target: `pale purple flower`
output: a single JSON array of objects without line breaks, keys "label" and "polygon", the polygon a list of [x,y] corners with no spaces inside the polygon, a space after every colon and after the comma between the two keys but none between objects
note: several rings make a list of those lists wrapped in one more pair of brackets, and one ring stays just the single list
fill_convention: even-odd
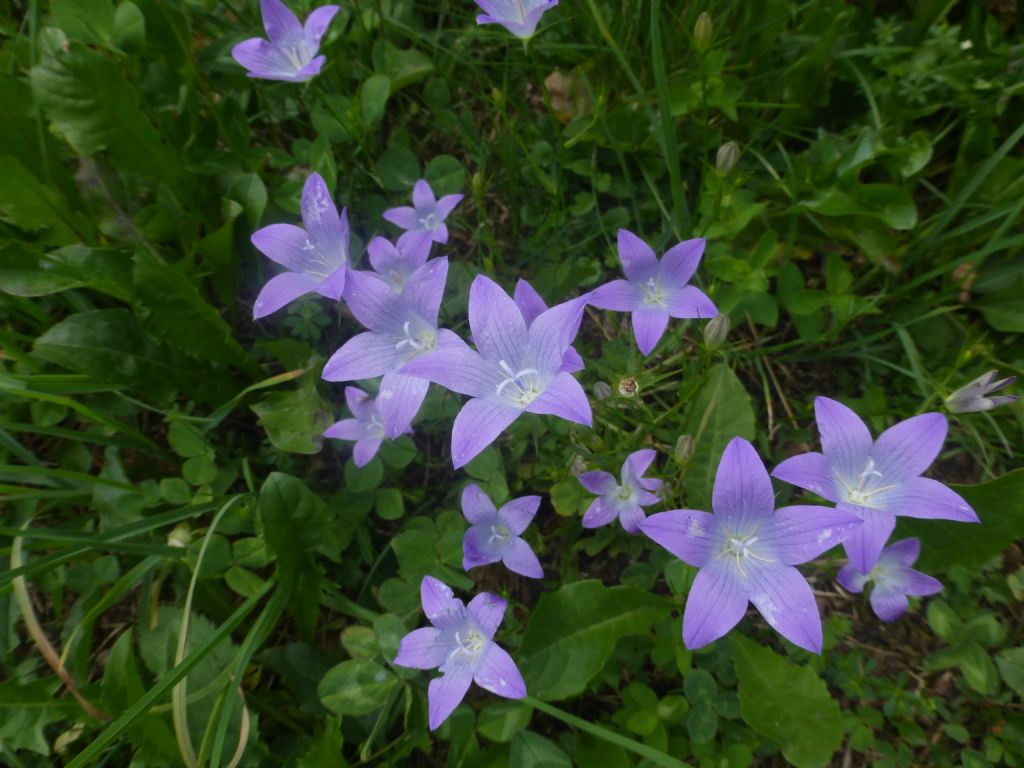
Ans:
[{"label": "pale purple flower", "polygon": [[988,411],[999,406],[1017,401],[1019,396],[1009,395],[989,397],[991,393],[998,391],[1010,385],[1015,381],[1015,377],[1008,377],[996,381],[997,371],[991,370],[980,376],[954,392],[946,400],[946,408],[953,413],[963,413]]},{"label": "pale purple flower", "polygon": [[639,527],[649,537],[688,564],[700,568],[691,587],[684,610],[683,637],[686,647],[697,649],[725,635],[745,614],[749,600],[776,631],[798,646],[820,654],[822,634],[820,615],[811,588],[794,566],[811,560],[844,540],[860,522],[855,515],[826,507],[801,505],[775,510],[773,488],[768,474],[751,443],[737,436],[727,445],[719,465],[713,487],[712,506],[715,514],[693,510],[676,510],[655,514],[640,522]]},{"label": "pale purple flower", "polygon": [[[527,325],[531,325],[535,319],[548,309],[547,305],[531,284],[523,279],[519,279],[514,290],[514,301],[519,308]],[[560,370],[569,373],[574,373],[584,369],[584,361],[575,348],[570,346],[566,351]]]},{"label": "pale purple flower", "polygon": [[412,194],[413,207],[405,206],[388,209],[382,214],[384,219],[410,232],[430,231],[432,240],[439,243],[446,243],[448,239],[448,230],[444,221],[463,197],[462,193],[447,195],[438,200],[428,182],[420,178],[414,186]]},{"label": "pale purple flower", "polygon": [[414,630],[403,637],[394,664],[417,669],[439,668],[444,676],[430,680],[428,691],[429,727],[432,731],[440,726],[461,702],[472,682],[493,693],[511,699],[518,699],[527,696],[526,686],[513,659],[493,641],[494,634],[503,618],[507,605],[504,599],[492,593],[482,593],[474,597],[467,606],[454,596],[451,589],[436,578],[425,576],[421,583],[421,599],[424,612],[433,626]]},{"label": "pale purple flower", "polygon": [[[376,400],[366,392],[356,387],[345,387],[346,404],[354,417],[338,421],[324,432],[325,437],[355,442],[353,457],[355,465],[361,468],[370,462],[377,453],[383,440],[388,436],[385,431],[383,420]],[[411,427],[404,431],[411,432]]]},{"label": "pale purple flower", "polygon": [[387,282],[395,293],[401,293],[410,276],[427,261],[433,241],[429,232],[405,232],[395,244],[382,237],[375,237],[366,245],[372,269]]},{"label": "pale purple flower", "polygon": [[329,382],[368,379],[383,376],[377,400],[386,436],[393,438],[409,430],[411,422],[420,409],[430,383],[426,379],[399,372],[409,361],[428,358],[439,351],[450,347],[465,348],[465,343],[449,330],[437,328],[437,319],[446,281],[448,262],[445,257],[428,261],[410,275],[401,294],[396,294],[385,280],[372,272],[350,271],[344,297],[355,318],[369,330],[348,340],[327,362],[322,377]]},{"label": "pale purple flower", "polygon": [[596,289],[590,302],[595,307],[616,311],[631,312],[634,334],[639,350],[647,356],[654,348],[666,329],[669,318],[712,318],[718,314],[717,308],[702,291],[688,283],[695,271],[703,254],[705,241],[699,238],[683,241],[666,252],[660,261],[652,249],[632,232],[620,228],[618,232],[618,253],[627,279],[614,280]]},{"label": "pale purple flower", "polygon": [[273,224],[256,231],[251,237],[252,244],[267,257],[289,270],[270,279],[258,295],[253,308],[254,319],[259,319],[276,311],[304,294],[315,292],[334,300],[340,300],[344,291],[349,261],[349,229],[346,209],[339,214],[326,185],[320,174],[312,173],[305,182],[301,200],[301,208],[304,228],[289,224]]},{"label": "pale purple flower", "polygon": [[248,77],[293,82],[304,82],[318,74],[327,57],[317,54],[322,39],[331,21],[340,8],[335,5],[322,6],[311,13],[303,27],[295,14],[279,0],[260,0],[264,28],[269,39],[253,38],[241,42],[232,49],[232,57],[248,70]]},{"label": "pale purple flower", "polygon": [[534,35],[541,16],[548,10],[558,5],[558,0],[475,0],[476,4],[486,13],[477,16],[476,21],[478,25],[490,24],[494,23],[499,24],[515,36],[525,39],[529,39]]},{"label": "pale purple flower", "polygon": [[866,573],[872,569],[895,526],[896,516],[978,522],[978,516],[962,497],[938,481],[920,476],[938,456],[947,433],[947,418],[940,413],[925,413],[898,423],[886,430],[874,442],[866,425],[851,409],[832,399],[817,396],[814,407],[823,453],[810,452],[784,460],[772,473],[776,478],[813,492],[862,518],[863,522],[844,543],[848,557],[857,569]]},{"label": "pale purple flower", "polygon": [[464,552],[463,567],[467,571],[474,567],[501,562],[511,571],[530,578],[543,578],[543,570],[536,555],[521,536],[535,516],[541,501],[541,496],[532,495],[512,499],[498,509],[480,487],[471,483],[463,490],[461,501],[463,515],[471,524],[465,535],[463,545]]},{"label": "pale purple flower", "polygon": [[869,573],[865,574],[852,564],[845,565],[838,574],[838,580],[844,588],[855,593],[861,593],[868,582],[873,582],[873,588],[869,598],[872,608],[877,616],[887,622],[895,621],[905,612],[909,604],[907,596],[928,596],[942,591],[943,585],[936,579],[912,568],[920,553],[920,539],[909,538],[894,543],[883,550],[878,560]]},{"label": "pale purple flower", "polygon": [[471,397],[455,419],[452,436],[452,460],[457,469],[476,456],[524,412],[554,415],[589,427],[592,419],[591,409],[584,390],[572,376],[561,369],[567,351],[579,328],[589,294],[545,310],[528,326],[521,310],[505,291],[487,277],[478,274],[471,286],[469,300],[469,323],[478,352],[465,346],[442,349],[407,364],[401,369],[404,374],[424,377],[451,390]]},{"label": "pale purple flower", "polygon": [[642,508],[660,501],[656,493],[663,483],[660,479],[642,477],[657,455],[653,449],[643,449],[630,454],[621,467],[619,483],[611,473],[600,471],[584,472],[578,476],[580,483],[590,492],[598,495],[585,513],[582,523],[585,528],[594,528],[606,525],[618,517],[624,529],[630,533],[637,533],[640,523],[645,517]]}]

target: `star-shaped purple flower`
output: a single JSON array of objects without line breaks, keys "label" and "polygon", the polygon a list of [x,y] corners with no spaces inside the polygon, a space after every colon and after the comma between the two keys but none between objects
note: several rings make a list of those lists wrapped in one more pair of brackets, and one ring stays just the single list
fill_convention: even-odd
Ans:
[{"label": "star-shaped purple flower", "polygon": [[445,220],[458,203],[464,198],[462,194],[445,195],[439,201],[427,181],[419,179],[414,186],[412,194],[413,207],[403,206],[386,210],[382,215],[384,219],[410,232],[430,231],[432,240],[439,243],[446,243],[448,239],[448,231]]},{"label": "star-shaped purple flower", "polygon": [[[353,457],[355,465],[361,468],[370,462],[377,453],[382,442],[387,436],[377,401],[366,392],[356,387],[345,387],[346,403],[354,418],[340,420],[323,432],[325,437],[355,442]],[[406,432],[412,431],[410,426]]]},{"label": "star-shaped purple flower", "polygon": [[[528,326],[532,324],[535,319],[548,309],[547,305],[531,284],[524,279],[519,279],[514,290],[514,300]],[[564,372],[571,373],[578,372],[584,368],[584,361],[575,348],[570,346],[566,351],[561,368]]]},{"label": "star-shaped purple flower", "polygon": [[494,634],[503,618],[507,603],[501,596],[490,593],[482,593],[473,598],[467,606],[454,597],[451,589],[436,578],[425,576],[421,583],[421,599],[424,612],[433,626],[414,630],[402,639],[394,664],[417,669],[439,668],[444,676],[430,680],[428,689],[429,727],[432,731],[440,726],[461,702],[473,681],[486,690],[509,699],[518,699],[527,696],[526,686],[513,659],[493,641]]},{"label": "star-shaped purple flower", "polygon": [[400,372],[409,361],[427,359],[439,351],[452,347],[465,348],[465,343],[449,330],[437,328],[437,319],[446,281],[448,262],[446,256],[428,261],[410,275],[401,294],[396,294],[385,280],[372,272],[350,271],[345,294],[346,302],[356,319],[370,330],[348,340],[327,362],[321,377],[329,381],[346,381],[382,377],[377,401],[386,435],[393,438],[409,430],[411,422],[420,409],[430,383],[426,379]]},{"label": "star-shaped purple flower", "polygon": [[463,515],[472,524],[465,534],[463,546],[464,550],[463,566],[465,570],[501,561],[511,571],[530,578],[543,578],[543,570],[537,557],[521,536],[535,516],[542,498],[534,495],[512,499],[499,509],[477,484],[470,484],[463,490],[461,501]]},{"label": "star-shaped purple flower", "polygon": [[313,173],[307,179],[302,192],[301,206],[304,228],[289,224],[273,224],[256,231],[251,237],[251,242],[261,253],[289,270],[268,281],[257,297],[253,309],[254,319],[260,319],[278,310],[300,296],[314,291],[330,299],[339,300],[344,290],[349,261],[349,227],[345,208],[339,215],[326,184],[319,174]]},{"label": "star-shaped purple flower", "polygon": [[512,34],[523,39],[530,39],[536,32],[536,28],[542,15],[548,10],[558,5],[558,0],[475,0],[476,4],[486,13],[477,16],[476,21],[478,25],[482,25],[496,23],[501,25]]},{"label": "star-shaped purple flower", "polygon": [[827,397],[817,397],[813,406],[824,453],[810,452],[784,460],[772,473],[776,478],[813,492],[862,518],[863,522],[844,543],[848,558],[864,574],[872,569],[895,526],[896,516],[978,522],[978,516],[962,497],[938,481],[920,476],[935,460],[946,437],[948,419],[940,413],[925,413],[898,423],[886,430],[874,442],[865,423],[848,407]]},{"label": "star-shaped purple flower", "polygon": [[339,11],[339,6],[329,5],[318,8],[309,15],[304,26],[299,21],[296,15],[279,0],[260,0],[264,27],[269,39],[253,38],[241,42],[232,49],[232,57],[248,70],[248,77],[293,82],[304,82],[319,74],[326,59],[323,55],[317,56],[321,40],[334,16]]},{"label": "star-shaped purple flower", "polygon": [[669,318],[712,318],[718,314],[717,308],[702,291],[688,284],[702,257],[705,241],[699,238],[681,242],[666,252],[660,261],[652,249],[632,232],[620,228],[618,235],[618,253],[627,279],[614,280],[596,289],[590,303],[596,307],[616,311],[631,312],[634,335],[639,349],[646,356],[654,349],[667,327]]},{"label": "star-shaped purple flower", "polygon": [[936,579],[912,568],[920,553],[920,539],[909,538],[894,543],[883,550],[878,560],[869,573],[865,574],[852,564],[845,565],[838,574],[838,581],[848,590],[855,593],[861,593],[869,580],[874,586],[869,598],[872,608],[877,616],[887,622],[895,621],[905,612],[909,604],[907,596],[928,596],[942,591],[943,585]]},{"label": "star-shaped purple flower", "polygon": [[618,516],[624,529],[631,534],[639,531],[639,524],[645,517],[642,507],[656,503],[659,499],[655,493],[663,485],[660,479],[642,477],[657,455],[653,449],[643,449],[630,454],[622,465],[620,475],[621,483],[612,474],[602,471],[590,471],[578,475],[579,482],[589,491],[598,495],[585,513],[582,523],[585,528],[594,528],[606,525]]},{"label": "star-shaped purple flower", "polygon": [[452,455],[454,466],[459,468],[471,460],[524,412],[554,415],[589,427],[592,419],[590,405],[580,384],[568,373],[561,370],[566,352],[578,330],[589,294],[552,307],[528,324],[517,304],[493,280],[478,274],[471,286],[469,300],[469,323],[478,352],[466,346],[440,349],[431,355],[408,363],[400,370],[405,374],[424,377],[451,390],[471,397],[455,419],[452,437]]},{"label": "star-shaped purple flower", "polygon": [[854,514],[819,506],[790,506],[775,511],[771,479],[751,443],[737,436],[726,446],[714,481],[712,503],[714,514],[693,510],[675,510],[652,515],[638,524],[645,534],[685,562],[700,569],[691,588],[684,611],[683,638],[687,648],[697,649],[723,636],[739,622],[751,601],[773,628],[796,645],[816,653],[821,653],[822,632],[820,616],[812,589],[794,566],[809,561],[844,540],[860,522]]},{"label": "star-shaped purple flower", "polygon": [[373,270],[387,282],[395,293],[401,293],[410,276],[427,261],[433,242],[430,232],[405,232],[398,240],[396,245],[382,237],[374,237],[367,246],[370,262]]}]

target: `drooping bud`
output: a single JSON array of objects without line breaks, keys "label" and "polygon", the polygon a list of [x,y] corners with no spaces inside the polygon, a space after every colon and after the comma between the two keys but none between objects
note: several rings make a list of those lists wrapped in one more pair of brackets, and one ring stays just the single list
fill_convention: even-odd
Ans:
[{"label": "drooping bud", "polygon": [[731,328],[731,323],[727,314],[719,314],[710,320],[704,327],[704,339],[705,343],[708,347],[713,349],[721,345],[725,340]]},{"label": "drooping bud", "polygon": [[1008,404],[1016,401],[1020,397],[1011,395],[988,397],[992,393],[998,391],[1010,385],[1015,381],[1015,377],[1009,377],[996,381],[997,371],[992,369],[954,392],[946,400],[946,408],[953,413],[964,413],[988,411],[1001,405]]},{"label": "drooping bud", "polygon": [[597,400],[604,400],[612,395],[613,391],[610,385],[607,382],[599,381],[593,385],[593,394]]},{"label": "drooping bud", "polygon": [[728,141],[719,148],[716,155],[716,169],[719,175],[724,176],[728,175],[735,165],[740,155],[740,149],[738,144],[734,141]]},{"label": "drooping bud", "polygon": [[638,384],[635,378],[631,377],[624,377],[619,381],[618,388],[619,395],[625,397],[634,397],[637,395],[639,388]]},{"label": "drooping bud", "polygon": [[682,464],[686,463],[693,454],[695,445],[693,436],[689,434],[683,434],[678,437],[674,449],[673,455],[677,463]]},{"label": "drooping bud", "polygon": [[710,15],[706,12],[701,12],[696,21],[693,34],[695,47],[697,48],[698,52],[702,53],[708,49],[712,41],[713,33],[712,21]]}]

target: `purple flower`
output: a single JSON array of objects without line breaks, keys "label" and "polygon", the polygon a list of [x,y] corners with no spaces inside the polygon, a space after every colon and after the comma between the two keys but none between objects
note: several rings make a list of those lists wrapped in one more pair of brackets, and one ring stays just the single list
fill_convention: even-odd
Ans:
[{"label": "purple flower", "polygon": [[382,215],[384,219],[410,232],[430,231],[433,242],[446,243],[448,239],[448,229],[444,222],[453,209],[463,198],[462,194],[447,195],[437,200],[428,182],[420,178],[414,186],[412,195],[413,207],[403,206],[386,210]]},{"label": "purple flower", "polygon": [[327,5],[314,10],[308,17],[304,26],[299,21],[296,15],[279,0],[260,0],[263,22],[269,40],[253,38],[242,41],[233,48],[232,55],[248,71],[248,77],[295,82],[304,82],[318,74],[327,57],[316,56],[322,38],[339,7],[335,5]]},{"label": "purple flower", "polygon": [[909,538],[894,543],[884,549],[874,567],[866,574],[856,568],[852,563],[844,566],[838,574],[838,580],[848,591],[861,593],[868,581],[874,582],[874,586],[869,598],[873,611],[883,620],[889,622],[897,619],[906,611],[908,604],[907,596],[928,596],[942,591],[943,585],[936,579],[911,568],[920,554],[920,539]]},{"label": "purple flower", "polygon": [[768,623],[791,642],[812,652],[820,653],[822,641],[821,620],[812,590],[794,566],[816,557],[840,542],[859,524],[856,515],[820,506],[790,506],[775,511],[772,483],[752,444],[737,436],[725,448],[714,483],[712,502],[714,514],[693,510],[676,510],[655,514],[640,522],[639,528],[649,537],[687,563],[699,568],[687,599],[683,622],[683,640],[689,649],[699,648],[726,634],[743,616],[750,600]]},{"label": "purple flower", "polygon": [[430,384],[426,379],[399,372],[408,361],[429,358],[438,351],[451,347],[465,348],[465,344],[453,332],[437,328],[437,319],[447,276],[447,257],[427,261],[410,275],[401,294],[396,294],[385,280],[372,272],[350,271],[345,293],[346,302],[356,319],[370,330],[348,340],[327,362],[321,377],[329,381],[345,381],[383,377],[377,399],[386,436],[393,438],[410,430],[410,423],[419,410]]},{"label": "purple flower", "polygon": [[651,505],[659,500],[655,493],[662,485],[661,479],[642,477],[657,455],[653,449],[643,449],[630,454],[621,467],[621,483],[617,483],[614,476],[604,471],[591,471],[580,474],[578,479],[587,490],[598,495],[584,515],[583,527],[594,528],[606,525],[618,516],[624,529],[631,534],[639,531],[639,523],[645,519],[642,507]]},{"label": "purple flower", "polygon": [[[528,326],[548,308],[543,299],[527,280],[521,279],[517,282],[514,292],[514,300]],[[570,346],[566,351],[560,370],[569,373],[578,372],[584,368],[584,361],[574,347]]]},{"label": "purple flower", "polygon": [[773,475],[784,481],[813,492],[862,518],[864,522],[844,543],[848,557],[857,569],[866,574],[872,569],[895,526],[896,515],[919,518],[979,522],[974,510],[956,493],[938,481],[918,476],[937,458],[947,433],[947,418],[940,413],[925,413],[898,423],[886,430],[873,442],[867,426],[851,409],[832,399],[818,396],[813,404],[824,453],[811,452],[789,458],[775,468]]},{"label": "purple flower", "polygon": [[369,242],[367,249],[373,270],[387,282],[395,293],[402,293],[410,275],[425,263],[429,255],[433,241],[429,232],[406,232],[397,240],[397,246],[382,237],[375,237]]},{"label": "purple flower", "polygon": [[497,23],[501,25],[514,35],[521,38],[528,39],[534,35],[541,16],[548,10],[558,5],[558,0],[475,0],[476,4],[486,13],[477,16],[476,21],[478,25]]},{"label": "purple flower", "polygon": [[520,536],[530,524],[538,509],[542,497],[534,495],[517,498],[496,509],[490,498],[475,484],[469,484],[463,491],[461,499],[462,512],[471,525],[465,534],[463,546],[464,550],[463,566],[465,570],[501,561],[509,570],[530,578],[543,578],[543,570],[534,552]]},{"label": "purple flower", "polygon": [[452,437],[452,455],[454,466],[458,469],[472,459],[524,412],[555,415],[590,427],[592,416],[590,406],[583,388],[570,374],[561,370],[565,354],[578,330],[589,294],[549,308],[528,325],[519,307],[495,282],[479,274],[471,285],[469,300],[469,323],[478,352],[466,346],[439,349],[433,354],[410,362],[401,369],[403,373],[426,378],[451,390],[471,397],[455,419]]},{"label": "purple flower", "polygon": [[1017,401],[1020,397],[1012,395],[988,397],[990,393],[998,391],[1010,385],[1015,381],[1015,377],[1009,377],[996,381],[997,371],[991,370],[980,376],[954,392],[946,400],[946,405],[948,410],[953,413],[981,412],[990,410],[999,406]]},{"label": "purple flower", "polygon": [[[358,388],[349,386],[345,388],[345,396],[348,407],[354,417],[338,421],[324,432],[324,437],[351,441],[355,441],[353,456],[356,467],[363,467],[371,461],[378,451],[383,440],[387,437],[378,404],[369,394]],[[407,432],[413,431],[408,427]]]},{"label": "purple flower", "polygon": [[509,655],[493,641],[493,636],[503,617],[507,604],[500,596],[490,593],[482,593],[473,598],[467,606],[454,597],[451,589],[436,578],[425,576],[421,583],[421,599],[424,612],[433,626],[414,630],[402,639],[394,664],[417,669],[431,669],[439,667],[444,676],[431,680],[428,687],[429,727],[433,731],[443,723],[463,699],[471,682],[495,694],[512,699],[523,698],[527,693],[525,684],[515,663]]},{"label": "purple flower", "polygon": [[699,238],[681,242],[666,252],[660,262],[652,249],[636,235],[621,228],[618,233],[618,253],[627,279],[614,280],[598,288],[590,302],[595,307],[617,311],[631,312],[634,335],[639,349],[646,356],[652,351],[663,334],[670,318],[712,318],[718,314],[716,307],[704,293],[695,287],[687,284],[697,268],[703,253],[705,241]]},{"label": "purple flower", "polygon": [[315,292],[334,300],[339,300],[344,291],[349,260],[349,228],[345,208],[339,215],[324,180],[314,172],[306,180],[302,195],[301,206],[304,229],[290,224],[272,224],[253,233],[250,240],[259,251],[288,270],[268,281],[256,299],[253,310],[254,319],[259,319],[276,311],[306,293]]}]

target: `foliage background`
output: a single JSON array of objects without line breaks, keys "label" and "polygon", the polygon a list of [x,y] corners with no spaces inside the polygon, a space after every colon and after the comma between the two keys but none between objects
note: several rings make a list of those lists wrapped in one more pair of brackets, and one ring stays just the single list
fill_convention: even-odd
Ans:
[{"label": "foliage background", "polygon": [[[703,505],[723,444],[736,433],[752,439],[771,464],[815,444],[810,403],[818,393],[843,399],[879,430],[900,418],[941,407],[943,396],[987,369],[1024,374],[1022,18],[1015,2],[659,2],[655,0],[562,0],[527,49],[498,28],[477,28],[469,1],[356,0],[344,3],[325,41],[326,71],[305,87],[248,80],[228,54],[237,41],[261,33],[257,4],[240,0],[16,0],[0,9],[0,546],[10,566],[0,577],[0,751],[9,766],[228,764],[243,733],[242,765],[626,766],[643,764],[688,765],[1020,765],[1024,759],[1024,569],[1024,470],[1018,469],[1024,408],[955,417],[936,475],[953,482],[983,517],[979,528],[939,522],[900,528],[925,539],[921,566],[945,580],[946,592],[891,626],[875,620],[863,599],[840,593],[831,557],[809,570],[825,616],[826,652],[817,658],[782,642],[752,613],[730,637],[695,655],[681,647],[679,618],[692,571],[616,527],[584,532],[578,518],[588,502],[572,473],[581,464],[609,469],[642,444],[658,447],[667,507]],[[649,360],[638,357],[624,317],[590,311],[577,345],[587,361],[583,385],[609,384],[590,431],[553,420],[522,420],[462,473],[451,472],[447,439],[458,397],[432,389],[416,431],[358,471],[345,444],[323,444],[318,434],[340,414],[342,388],[319,381],[323,362],[356,328],[343,306],[309,298],[257,325],[248,320],[257,288],[274,272],[247,240],[262,223],[297,220],[300,185],[311,169],[323,174],[354,222],[354,255],[373,234],[395,235],[379,218],[423,174],[439,193],[465,192],[446,250],[453,262],[442,322],[463,333],[468,282],[481,271],[510,286],[524,275],[552,302],[616,274],[615,230],[633,229],[660,249],[691,235],[709,239],[699,279],[734,325],[725,345],[709,349],[697,324],[677,321]],[[417,583],[428,572],[463,590],[490,589],[511,598],[500,639],[522,666],[533,699],[517,704],[474,693],[434,737],[426,732],[425,675],[391,666],[400,635],[420,622]],[[546,499],[531,534],[549,578],[531,583],[496,568],[463,574],[458,490],[470,477],[498,498],[540,492]],[[731,139],[742,152],[728,174],[716,169],[716,150]],[[712,44],[701,51],[692,34],[701,10],[713,18]],[[617,393],[624,377],[639,383],[636,398]],[[694,436],[692,456],[677,448],[680,435]]]}]

